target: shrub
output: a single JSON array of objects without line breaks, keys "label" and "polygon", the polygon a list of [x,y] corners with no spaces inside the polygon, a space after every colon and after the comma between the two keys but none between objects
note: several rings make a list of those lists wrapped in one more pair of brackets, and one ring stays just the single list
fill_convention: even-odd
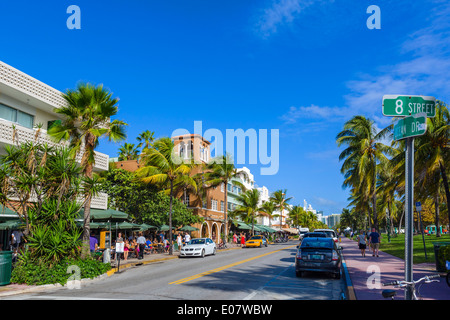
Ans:
[{"label": "shrub", "polygon": [[17,262],[12,272],[11,278],[11,282],[14,283],[32,285],[40,285],[61,283],[61,285],[65,285],[70,277],[73,276],[73,273],[68,273],[69,266],[76,265],[80,271],[80,279],[77,280],[88,278],[92,279],[106,272],[111,269],[110,264],[105,264],[100,261],[89,258],[87,259],[64,259],[55,264],[50,265],[44,262],[33,262],[22,259]]},{"label": "shrub", "polygon": [[438,256],[438,260],[440,267],[441,265],[444,271],[445,269],[446,261],[450,261],[450,245],[445,245],[447,246],[441,246],[439,249]]}]

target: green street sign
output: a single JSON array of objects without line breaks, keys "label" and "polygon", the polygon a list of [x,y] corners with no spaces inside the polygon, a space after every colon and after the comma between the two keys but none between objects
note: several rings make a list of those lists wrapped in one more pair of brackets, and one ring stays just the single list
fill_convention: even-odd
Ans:
[{"label": "green street sign", "polygon": [[412,95],[408,96],[398,95],[384,95],[383,98],[383,106],[382,111],[384,116],[407,116],[416,114],[421,113],[426,113],[427,117],[435,117],[436,111],[435,109],[436,99],[435,97],[427,96],[418,96]]},{"label": "green street sign", "polygon": [[427,113],[420,113],[400,119],[394,124],[394,139],[395,141],[422,135],[426,133],[427,127]]}]

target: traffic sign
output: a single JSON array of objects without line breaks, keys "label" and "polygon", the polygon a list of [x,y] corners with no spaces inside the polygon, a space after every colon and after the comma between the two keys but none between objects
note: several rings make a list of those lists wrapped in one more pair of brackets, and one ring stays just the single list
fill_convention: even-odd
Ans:
[{"label": "traffic sign", "polygon": [[421,202],[416,202],[416,211],[420,212],[422,208],[421,206]]},{"label": "traffic sign", "polygon": [[416,114],[421,113],[426,113],[426,117],[435,117],[436,111],[436,98],[431,96],[403,95],[383,95],[383,104],[382,109],[383,115],[388,116],[407,116]]},{"label": "traffic sign", "polygon": [[407,138],[418,136],[425,134],[427,127],[427,116],[424,112],[419,114],[416,114],[411,116],[400,119],[394,124],[394,141],[401,140]]}]

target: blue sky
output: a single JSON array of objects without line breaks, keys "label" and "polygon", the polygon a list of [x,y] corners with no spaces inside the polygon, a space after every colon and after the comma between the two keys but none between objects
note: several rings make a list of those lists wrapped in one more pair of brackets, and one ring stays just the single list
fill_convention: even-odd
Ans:
[{"label": "blue sky", "polygon": [[[384,94],[408,94],[431,95],[448,102],[450,78],[450,6],[447,1],[323,0],[164,0],[94,1],[72,0],[68,1],[0,1],[0,60],[5,62],[61,91],[74,87],[80,80],[105,85],[120,99],[118,118],[128,123],[128,142],[135,143],[137,134],[147,129],[155,132],[157,137],[168,136],[178,127],[193,131],[194,121],[202,121],[203,129],[216,128],[225,133],[225,129],[278,129],[280,133],[280,166],[277,175],[264,176],[259,173],[261,165],[247,165],[252,171],[259,186],[267,186],[270,190],[287,189],[293,204],[302,204],[304,199],[326,214],[339,213],[347,204],[348,190],[343,190],[335,138],[346,120],[357,114],[368,116],[382,129],[391,120],[381,115],[381,99]],[[67,9],[72,4],[81,8],[81,30],[70,30],[66,27]],[[381,30],[369,30],[366,25],[367,9],[372,4],[381,8]],[[102,143],[99,150],[113,157],[117,155],[118,144]]]}]

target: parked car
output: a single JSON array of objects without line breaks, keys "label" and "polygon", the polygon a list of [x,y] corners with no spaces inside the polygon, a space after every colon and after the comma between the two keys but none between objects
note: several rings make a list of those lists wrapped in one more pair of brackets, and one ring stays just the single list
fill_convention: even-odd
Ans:
[{"label": "parked car", "polygon": [[302,244],[296,248],[298,248],[295,260],[295,269],[297,277],[301,277],[303,272],[307,271],[316,272],[329,272],[334,274],[335,278],[340,279],[341,276],[342,248],[338,247],[332,238],[324,237],[308,237],[303,239]]},{"label": "parked car", "polygon": [[310,232],[305,234],[304,234],[303,238],[312,237],[328,237],[328,235],[324,232]]},{"label": "parked car", "polygon": [[253,236],[249,239],[246,241],[245,246],[246,248],[251,247],[260,247],[264,246],[266,247],[268,246],[268,242],[265,236],[260,235],[257,235]]},{"label": "parked car", "polygon": [[186,257],[195,256],[204,257],[207,255],[216,255],[216,244],[209,238],[196,238],[189,241],[186,245],[181,248],[179,258]]},{"label": "parked car", "polygon": [[304,235],[308,233],[309,233],[309,228],[299,228],[299,233],[300,239],[303,238]]},{"label": "parked car", "polygon": [[337,234],[334,230],[330,229],[315,229],[314,232],[322,232],[328,235],[326,236],[332,238],[337,244],[339,240]]}]

